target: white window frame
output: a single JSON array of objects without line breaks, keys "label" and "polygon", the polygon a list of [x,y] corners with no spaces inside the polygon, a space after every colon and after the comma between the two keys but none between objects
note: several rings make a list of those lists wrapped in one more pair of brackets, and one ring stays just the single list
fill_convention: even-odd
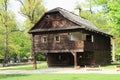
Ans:
[{"label": "white window frame", "polygon": [[92,35],[91,34],[92,42],[94,42],[94,36]]},{"label": "white window frame", "polygon": [[41,39],[42,44],[43,43],[47,43],[47,36],[42,36]]},{"label": "white window frame", "polygon": [[[54,42],[60,42],[60,35],[55,35],[54,38]],[[58,40],[55,38],[58,37]]]}]

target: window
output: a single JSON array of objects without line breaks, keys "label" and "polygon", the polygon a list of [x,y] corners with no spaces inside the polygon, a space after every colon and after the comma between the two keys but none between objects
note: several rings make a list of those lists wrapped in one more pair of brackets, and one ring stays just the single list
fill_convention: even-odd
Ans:
[{"label": "window", "polygon": [[80,32],[71,32],[73,33],[68,33],[69,37],[69,40],[74,41],[84,40],[84,34]]},{"label": "window", "polygon": [[86,35],[86,41],[94,42],[94,36],[92,35]]},{"label": "window", "polygon": [[56,42],[60,42],[60,36],[56,35],[54,38],[55,43]]},{"label": "window", "polygon": [[41,39],[42,43],[46,43],[47,41],[47,37],[45,36],[44,35]]}]

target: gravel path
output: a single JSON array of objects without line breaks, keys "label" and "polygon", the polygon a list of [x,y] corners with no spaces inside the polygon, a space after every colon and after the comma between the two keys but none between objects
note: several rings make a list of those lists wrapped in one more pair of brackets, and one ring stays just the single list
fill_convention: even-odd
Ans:
[{"label": "gravel path", "polygon": [[0,74],[45,74],[54,73],[52,74],[57,73],[62,74],[66,73],[71,74],[75,73],[76,74],[80,74],[78,73],[83,74],[93,73],[97,74],[95,73],[100,74],[120,74],[120,71],[107,69],[101,69],[103,70],[99,69],[93,69],[83,68],[79,69],[69,68],[48,68],[44,69],[32,70],[0,70]]}]

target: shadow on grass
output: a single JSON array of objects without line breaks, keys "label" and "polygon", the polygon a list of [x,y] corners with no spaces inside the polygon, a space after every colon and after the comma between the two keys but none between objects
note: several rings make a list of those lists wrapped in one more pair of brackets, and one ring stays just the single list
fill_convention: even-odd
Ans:
[{"label": "shadow on grass", "polygon": [[27,74],[3,74],[5,75],[1,74],[0,75],[0,80],[4,78],[10,78],[8,79],[16,77],[16,78],[19,77],[31,76]]}]

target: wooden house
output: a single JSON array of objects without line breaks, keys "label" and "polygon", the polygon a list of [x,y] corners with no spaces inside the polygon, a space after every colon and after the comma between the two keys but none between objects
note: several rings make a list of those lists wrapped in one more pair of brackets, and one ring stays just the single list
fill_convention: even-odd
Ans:
[{"label": "wooden house", "polygon": [[34,65],[36,69],[36,58],[37,54],[41,52],[46,54],[47,56],[47,60],[48,66],[73,66],[84,65],[103,64],[107,64],[111,63],[111,38],[112,36],[103,32],[98,29],[86,19],[85,19],[62,8],[58,8],[60,7],[53,9],[45,13],[39,21],[30,29],[29,33],[32,34],[33,42],[32,40],[33,46],[32,44],[34,55]]}]

